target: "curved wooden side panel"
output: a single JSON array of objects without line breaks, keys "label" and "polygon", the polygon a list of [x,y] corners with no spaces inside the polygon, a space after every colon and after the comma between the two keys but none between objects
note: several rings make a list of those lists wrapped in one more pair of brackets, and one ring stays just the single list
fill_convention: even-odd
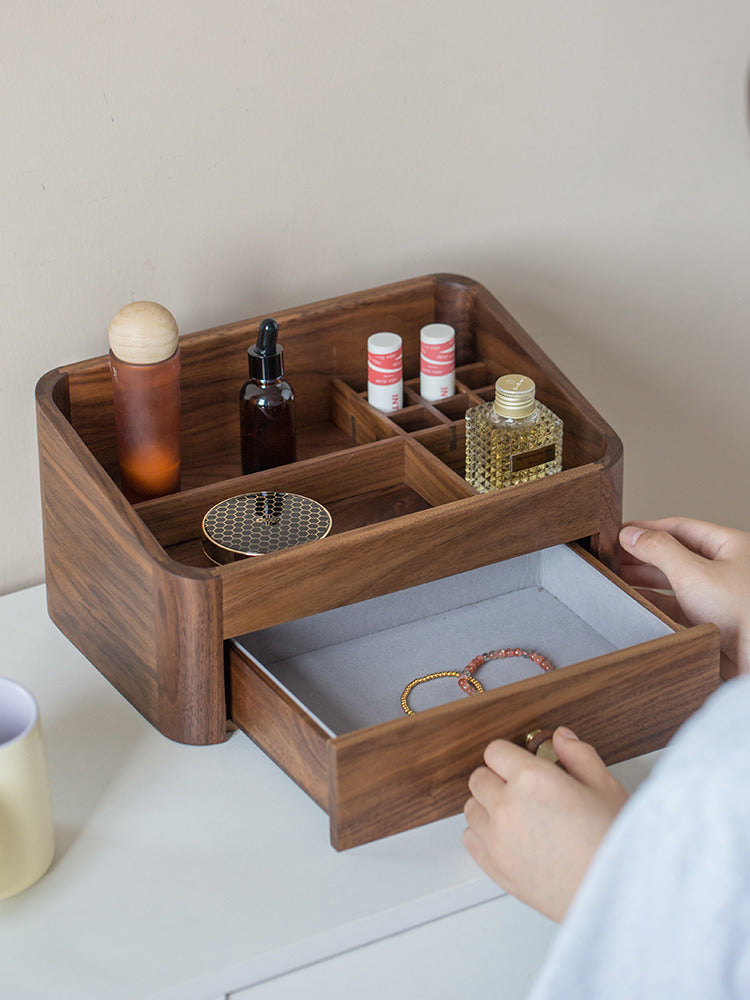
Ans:
[{"label": "curved wooden side panel", "polygon": [[51,619],[96,667],[153,725],[172,739],[193,744],[223,741],[226,733],[221,626],[220,578],[172,563],[65,419],[66,376],[55,370],[39,380],[36,394],[48,608]]},{"label": "curved wooden side panel", "polygon": [[221,586],[220,579],[184,573],[175,573],[158,566],[155,571],[153,604],[155,612],[156,650],[156,670],[158,701],[158,728],[164,735],[182,743],[201,744],[222,742],[227,734]]}]

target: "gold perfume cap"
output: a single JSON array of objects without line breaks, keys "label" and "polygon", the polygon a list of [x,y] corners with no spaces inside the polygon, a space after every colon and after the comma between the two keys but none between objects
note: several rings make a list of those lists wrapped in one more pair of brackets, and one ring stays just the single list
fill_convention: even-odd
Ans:
[{"label": "gold perfume cap", "polygon": [[526,376],[517,374],[509,374],[498,378],[495,384],[495,398],[493,406],[494,412],[500,416],[513,419],[523,418],[534,413],[535,407],[535,382]]}]

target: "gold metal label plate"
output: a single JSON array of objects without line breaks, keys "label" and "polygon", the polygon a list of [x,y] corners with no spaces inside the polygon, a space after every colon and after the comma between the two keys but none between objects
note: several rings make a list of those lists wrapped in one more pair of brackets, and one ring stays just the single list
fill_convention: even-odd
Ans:
[{"label": "gold metal label plate", "polygon": [[520,453],[514,454],[511,459],[511,469],[512,473],[520,472],[555,460],[556,454],[556,448],[555,444],[549,444],[536,449]]}]

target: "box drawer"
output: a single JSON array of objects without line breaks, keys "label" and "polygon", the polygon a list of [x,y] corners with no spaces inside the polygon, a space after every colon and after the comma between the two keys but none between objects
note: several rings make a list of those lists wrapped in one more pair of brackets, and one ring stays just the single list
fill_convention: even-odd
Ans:
[{"label": "box drawer", "polygon": [[[569,725],[610,763],[662,747],[685,718],[695,711],[719,682],[719,633],[712,625],[685,629],[671,622],[578,546],[558,545],[402,591],[237,637],[229,645],[229,712],[234,721],[329,813],[332,845],[343,849],[458,812],[466,799],[468,774],[480,763],[485,745],[498,736],[521,743],[529,730]],[[486,693],[466,698],[453,678],[441,678],[414,688],[409,700],[416,714],[405,716],[399,699],[408,681],[431,672],[462,669],[477,653],[501,647],[534,650],[546,656],[556,669],[545,675],[527,658],[488,661],[477,673]]]}]

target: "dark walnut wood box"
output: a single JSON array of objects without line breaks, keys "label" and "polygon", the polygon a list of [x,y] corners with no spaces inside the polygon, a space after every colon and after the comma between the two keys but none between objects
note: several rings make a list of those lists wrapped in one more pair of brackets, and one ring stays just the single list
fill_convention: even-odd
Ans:
[{"label": "dark walnut wood box", "polygon": [[[297,402],[298,461],[286,467],[240,476],[237,393],[247,374],[247,347],[254,342],[260,317],[181,337],[183,479],[181,493],[131,506],[119,490],[111,388],[107,356],[52,370],[39,381],[36,394],[49,615],[59,628],[142,714],[168,738],[196,745],[220,742],[238,725],[289,773],[330,815],[332,842],[339,850],[458,812],[466,797],[466,780],[489,740],[501,736],[521,743],[529,729],[567,724],[595,744],[608,764],[660,747],[719,683],[718,631],[713,625],[685,629],[664,619],[667,634],[488,691],[399,718],[400,704],[391,720],[334,736],[283,686],[231,640],[238,636],[428,583],[562,543],[577,542],[587,551],[580,556],[639,606],[646,603],[615,576],[622,490],[622,447],[614,432],[485,288],[469,278],[441,273],[275,313]],[[544,480],[480,496],[463,480],[465,408],[492,398],[495,378],[508,371],[525,373],[535,380],[539,398],[564,421],[563,471]],[[200,543],[202,516],[226,496],[266,489],[301,493],[323,503],[334,517],[331,535],[303,547],[218,567],[208,564]],[[366,402],[366,339],[379,330],[397,331],[404,339],[405,406],[387,418]],[[432,405],[419,396],[419,328],[430,322],[450,322],[457,334],[456,396]]]}]

